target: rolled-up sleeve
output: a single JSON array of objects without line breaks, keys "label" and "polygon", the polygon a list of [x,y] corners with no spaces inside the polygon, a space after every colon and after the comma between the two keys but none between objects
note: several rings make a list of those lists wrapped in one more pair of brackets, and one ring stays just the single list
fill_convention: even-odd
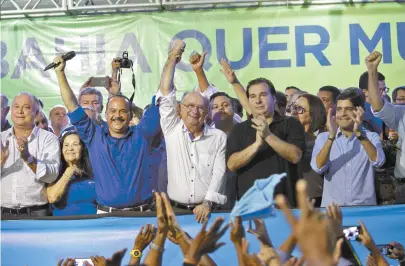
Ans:
[{"label": "rolled-up sleeve", "polygon": [[397,131],[400,123],[404,123],[405,119],[405,106],[399,105],[394,105],[386,101],[385,100],[383,108],[380,111],[376,112],[373,111],[374,116],[379,118],[384,121],[384,122],[388,127]]},{"label": "rolled-up sleeve", "polygon": [[159,106],[160,119],[160,123],[162,130],[162,131],[165,136],[169,134],[175,127],[175,126],[179,124],[180,120],[177,113],[177,104],[176,95],[175,91],[173,91],[169,94],[165,96],[159,91],[161,90],[159,90],[156,95],[156,102]]},{"label": "rolled-up sleeve", "polygon": [[206,200],[214,202],[221,205],[225,204],[228,198],[223,194],[225,194],[226,174],[226,163],[225,159],[226,147],[226,136],[223,132],[220,137],[218,146],[217,155],[216,153],[213,169],[212,178],[205,197]]},{"label": "rolled-up sleeve", "polygon": [[210,97],[214,94],[220,91],[219,90],[219,89],[211,84],[204,92],[201,92],[200,88],[198,85],[195,89],[195,91],[199,92],[199,93],[207,99],[210,100]]},{"label": "rolled-up sleeve", "polygon": [[41,145],[43,145],[43,150],[41,154],[40,158],[37,158],[37,164],[36,175],[35,179],[49,184],[54,182],[57,178],[59,174],[60,162],[60,147],[58,139],[54,134],[48,134],[44,141]]},{"label": "rolled-up sleeve", "polygon": [[372,164],[372,166],[378,168],[382,166],[385,162],[385,154],[383,150],[381,140],[380,142],[380,138],[377,133],[371,132],[367,132],[367,137],[376,149],[377,153],[377,156],[375,161],[372,161],[369,157],[369,159]]},{"label": "rolled-up sleeve", "polygon": [[324,146],[326,142],[328,139],[328,133],[322,133],[317,136],[313,150],[311,160],[311,168],[316,172],[319,174],[322,174],[329,168],[330,162],[329,158],[327,162],[322,168],[318,168],[316,161],[316,158]]},{"label": "rolled-up sleeve", "polygon": [[81,140],[86,144],[90,144],[92,140],[96,130],[96,126],[97,128],[99,126],[89,118],[82,107],[79,106],[77,109],[70,113],[68,113],[68,117],[69,117],[71,122],[75,127],[79,134]]}]

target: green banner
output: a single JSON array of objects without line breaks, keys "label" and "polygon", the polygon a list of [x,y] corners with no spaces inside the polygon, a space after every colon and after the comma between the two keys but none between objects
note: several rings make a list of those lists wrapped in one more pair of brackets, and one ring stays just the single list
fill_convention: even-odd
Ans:
[{"label": "green banner", "polygon": [[[365,71],[364,58],[370,51],[379,50],[384,55],[380,70],[386,77],[387,86],[391,88],[405,84],[405,3],[376,3],[370,4],[265,7],[242,9],[223,9],[142,14],[138,13],[95,16],[8,20],[1,20],[1,52],[0,56],[1,64],[0,78],[2,92],[11,97],[22,91],[30,91],[44,100],[46,110],[61,101],[54,71],[42,72],[43,67],[52,62],[54,55],[73,50],[78,55],[67,63],[66,74],[75,93],[89,76],[100,77],[111,75],[111,60],[126,50],[133,61],[137,85],[135,102],[142,107],[149,103],[159,84],[161,70],[165,62],[170,41],[175,38],[183,38],[188,45],[183,60],[177,67],[175,85],[179,91],[192,90],[196,85],[196,78],[188,62],[188,56],[194,51],[208,53],[204,67],[210,82],[234,96],[233,91],[220,72],[219,59],[224,58],[228,59],[243,84],[259,76],[269,78],[275,85],[277,90],[283,91],[286,86],[293,85],[314,94],[322,85],[334,85],[340,88],[358,86],[358,77]],[[130,70],[124,70],[122,75],[123,91],[128,97],[132,92]]]}]

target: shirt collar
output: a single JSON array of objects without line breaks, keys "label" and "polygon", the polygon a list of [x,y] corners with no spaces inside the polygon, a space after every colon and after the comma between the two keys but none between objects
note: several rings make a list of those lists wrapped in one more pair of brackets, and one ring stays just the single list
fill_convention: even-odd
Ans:
[{"label": "shirt collar", "polygon": [[[135,126],[130,126],[126,134],[122,137],[120,139],[126,138],[131,134],[132,134],[134,130],[137,127]],[[111,134],[110,134],[108,125],[104,126],[100,126],[106,136],[111,136]]]},{"label": "shirt collar", "polygon": [[[33,139],[38,136],[40,127],[39,129],[37,126],[34,126],[34,127],[31,132],[28,138],[27,137],[28,142],[29,142]],[[14,131],[14,126],[9,129],[9,136],[15,136]]]},{"label": "shirt collar", "polygon": [[[346,137],[343,132],[342,133],[340,126],[337,130],[336,137],[337,135],[337,139],[338,138],[342,136]],[[349,139],[350,140],[352,140],[355,136],[354,132]]]},{"label": "shirt collar", "polygon": [[208,136],[212,135],[212,132],[210,130],[210,126],[208,124],[204,123],[203,127],[203,131],[201,136],[194,138],[190,131],[188,130],[183,121],[184,120],[181,120],[181,124],[182,126],[183,132],[188,132],[190,139],[195,140],[197,140],[203,137],[204,136]]}]

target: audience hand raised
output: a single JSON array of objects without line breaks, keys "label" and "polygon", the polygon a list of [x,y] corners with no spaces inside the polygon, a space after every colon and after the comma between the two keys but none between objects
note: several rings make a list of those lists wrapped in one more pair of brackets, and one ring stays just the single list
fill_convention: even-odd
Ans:
[{"label": "audience hand raised", "polygon": [[207,221],[204,222],[202,227],[200,231],[192,241],[188,252],[186,256],[184,261],[193,264],[197,264],[200,260],[202,255],[206,254],[211,253],[217,250],[225,244],[224,242],[218,243],[217,242],[225,233],[229,226],[229,225],[224,226],[221,230],[221,227],[224,222],[224,218],[217,218],[209,229],[210,230],[206,231]]},{"label": "audience hand raised", "polygon": [[202,70],[204,65],[205,57],[207,54],[207,52],[205,52],[201,55],[198,53],[194,53],[196,54],[191,55],[189,61],[194,71]]}]

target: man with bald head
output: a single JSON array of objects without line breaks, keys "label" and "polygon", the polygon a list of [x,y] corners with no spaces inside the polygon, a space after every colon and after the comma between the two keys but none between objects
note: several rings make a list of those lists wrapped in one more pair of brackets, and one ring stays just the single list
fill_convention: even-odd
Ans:
[{"label": "man with bald head", "polygon": [[11,118],[14,125],[9,129],[1,133],[1,154],[0,158],[1,168],[1,213],[3,217],[12,216],[44,216],[48,214],[48,200],[46,194],[46,185],[54,182],[58,176],[59,172],[60,158],[60,150],[58,138],[50,132],[41,129],[35,126],[34,120],[39,111],[38,105],[34,96],[28,93],[21,93],[14,98],[11,108]]},{"label": "man with bald head", "polygon": [[106,105],[106,117],[108,126],[101,126],[87,115],[83,107],[79,106],[78,101],[69,85],[64,72],[65,63],[61,57],[56,57],[53,62],[61,64],[55,70],[58,80],[62,98],[69,112],[68,116],[88,149],[96,187],[97,213],[120,211],[143,211],[149,208],[152,197],[152,191],[157,188],[157,184],[150,179],[146,158],[150,151],[153,137],[159,132],[159,114],[158,107],[154,105],[147,109],[138,126],[128,127],[132,117],[131,106],[132,104],[128,98],[122,95],[111,96]]},{"label": "man with bald head", "polygon": [[7,96],[3,94],[0,94],[1,100],[1,107],[0,105],[1,112],[0,117],[1,115],[1,132],[8,130],[11,126],[9,122],[6,118],[10,109],[8,102],[10,102],[9,101]]},{"label": "man with bald head", "polygon": [[49,113],[49,118],[51,123],[50,127],[51,127],[56,136],[60,136],[61,132],[66,128],[70,126],[69,123],[69,119],[67,116],[67,110],[65,106],[59,105],[55,105],[57,106],[52,107]]},{"label": "man with bald head", "polygon": [[208,100],[198,92],[191,92],[186,95],[180,105],[179,116],[176,111],[177,104],[175,91],[173,87],[173,80],[176,64],[180,61],[185,45],[183,41],[176,40],[170,52],[161,77],[160,89],[156,96],[161,117],[161,126],[166,142],[168,166],[168,185],[167,189],[168,195],[174,208],[192,210],[198,222],[202,222],[208,218],[211,211],[217,204],[223,205],[227,199],[224,194],[225,178],[225,157],[226,135],[220,130],[209,127],[204,123],[208,113]]}]

